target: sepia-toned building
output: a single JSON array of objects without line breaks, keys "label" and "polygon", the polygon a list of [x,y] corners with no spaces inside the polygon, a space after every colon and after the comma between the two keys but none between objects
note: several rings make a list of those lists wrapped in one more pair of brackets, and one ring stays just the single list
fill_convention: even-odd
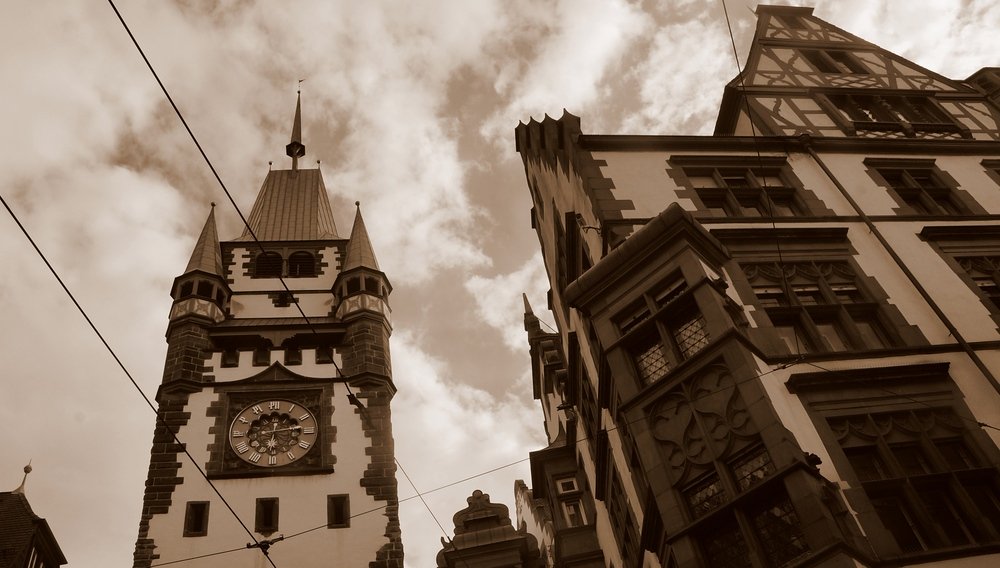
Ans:
[{"label": "sepia-toned building", "polygon": [[714,136],[604,135],[583,133],[579,119],[569,114],[517,126],[516,139],[533,201],[532,216],[551,285],[549,304],[559,331],[545,332],[526,302],[525,324],[531,349],[534,396],[541,402],[549,445],[531,454],[531,482],[515,484],[518,525],[536,537],[547,566],[642,567],[916,566],[987,566],[1000,564],[1000,179],[1000,69],[987,67],[965,80],[948,79],[817,18],[809,8],[760,6],[756,32],[744,70],[725,89]]},{"label": "sepia-toned building", "polygon": [[[339,234],[320,170],[298,167],[306,149],[301,141],[300,107],[297,102],[291,140],[286,148],[292,168],[268,172],[241,236],[220,242],[212,209],[185,271],[174,280],[167,336],[168,347],[163,379],[156,398],[159,407],[134,558],[135,568],[185,561],[183,566],[270,566],[265,554],[278,566],[356,566],[402,568],[402,558],[390,408],[394,392],[389,353],[391,285],[379,268],[359,207],[349,237]],[[378,511],[367,515],[352,515],[352,511]]]}]

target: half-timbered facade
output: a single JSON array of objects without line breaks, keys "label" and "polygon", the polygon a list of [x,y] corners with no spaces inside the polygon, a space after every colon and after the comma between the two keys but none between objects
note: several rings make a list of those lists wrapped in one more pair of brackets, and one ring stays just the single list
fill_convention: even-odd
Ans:
[{"label": "half-timbered facade", "polygon": [[745,69],[726,87],[715,133],[707,137],[586,135],[573,115],[518,125],[515,135],[533,202],[532,216],[551,285],[550,306],[559,331],[544,332],[527,304],[525,322],[531,347],[534,396],[541,401],[550,445],[531,455],[532,479],[515,487],[520,523],[537,537],[549,566],[680,567],[878,566],[991,565],[1000,562],[1000,138],[997,69],[987,68],[962,81],[943,77],[822,21],[809,8],[760,6],[756,33]]}]

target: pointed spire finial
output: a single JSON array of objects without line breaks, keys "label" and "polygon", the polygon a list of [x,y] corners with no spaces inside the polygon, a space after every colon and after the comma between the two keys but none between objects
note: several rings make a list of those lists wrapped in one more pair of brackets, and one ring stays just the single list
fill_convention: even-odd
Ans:
[{"label": "pointed spire finial", "polygon": [[23,468],[24,474],[21,484],[17,488],[12,491],[12,493],[17,494],[24,494],[27,475],[32,471],[29,459],[29,464]]},{"label": "pointed spire finial", "polygon": [[[305,156],[305,147],[301,139],[301,89],[298,90],[296,108],[294,117],[290,143],[286,147],[286,154],[292,158],[292,170],[297,170],[298,162],[298,158]],[[302,80],[298,82],[301,84]]]}]

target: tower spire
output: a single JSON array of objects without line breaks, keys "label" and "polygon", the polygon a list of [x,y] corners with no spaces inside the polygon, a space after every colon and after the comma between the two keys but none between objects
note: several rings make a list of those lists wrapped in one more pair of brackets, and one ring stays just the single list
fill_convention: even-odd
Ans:
[{"label": "tower spire", "polygon": [[305,156],[305,147],[301,140],[301,90],[299,89],[297,96],[297,100],[290,142],[286,147],[286,154],[292,158],[292,170],[298,170],[298,158]]}]

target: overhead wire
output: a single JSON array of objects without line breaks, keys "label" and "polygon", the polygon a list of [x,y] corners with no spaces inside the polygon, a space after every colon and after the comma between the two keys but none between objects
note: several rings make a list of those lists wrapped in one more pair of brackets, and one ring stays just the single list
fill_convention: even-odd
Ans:
[{"label": "overhead wire", "polygon": [[[141,388],[131,373],[94,323],[90,317],[36,243],[26,228],[4,198],[0,194],[0,201],[26,238],[82,316],[117,364],[122,370],[133,386],[156,416],[157,423],[165,429],[199,473],[254,542],[258,542],[253,534],[190,453],[175,431],[161,417],[157,408]],[[273,562],[268,558],[269,562],[274,566]]]},{"label": "overhead wire", "polygon": [[[237,204],[209,158],[164,84],[117,7],[113,0],[108,1],[120,22],[168,101],[218,183],[220,187],[238,214],[246,229],[260,250],[264,252],[264,247]],[[292,302],[314,335],[319,333],[298,302]],[[351,389],[349,384],[344,382],[350,400],[360,408],[364,408]],[[277,278],[287,294],[295,296],[282,277]],[[398,460],[394,458],[397,465],[407,478],[416,492],[416,488],[409,479]],[[440,523],[428,505],[424,502],[425,507],[440,527]],[[343,372],[334,359],[333,362],[339,376],[343,376]],[[264,555],[270,559],[265,550]],[[254,543],[259,544],[255,538]]]},{"label": "overhead wire", "polygon": [[[743,96],[743,101],[747,116],[761,177],[765,204],[771,221],[772,230],[776,232],[776,225],[773,208],[773,200],[770,193],[764,168],[762,155],[760,149],[755,125],[752,117],[750,103],[745,81],[745,74],[741,66],[734,35],[725,0],[721,0],[737,71],[737,76]],[[774,238],[781,280],[782,290],[790,300],[793,295],[788,283],[781,247],[781,237],[776,233]],[[802,355],[802,350],[798,333],[793,331],[793,336],[795,355]]]}]

